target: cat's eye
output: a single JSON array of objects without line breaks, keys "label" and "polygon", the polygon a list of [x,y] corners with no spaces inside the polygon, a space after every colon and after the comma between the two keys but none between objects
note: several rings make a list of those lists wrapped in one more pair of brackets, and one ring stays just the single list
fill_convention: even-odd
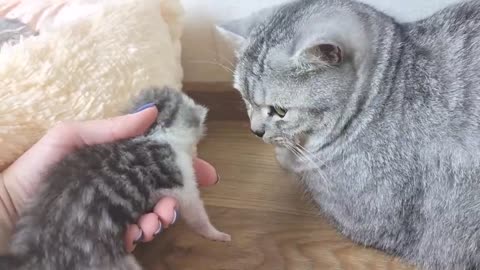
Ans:
[{"label": "cat's eye", "polygon": [[287,110],[279,107],[277,106],[270,106],[270,113],[271,115],[275,114],[282,118],[287,114]]}]

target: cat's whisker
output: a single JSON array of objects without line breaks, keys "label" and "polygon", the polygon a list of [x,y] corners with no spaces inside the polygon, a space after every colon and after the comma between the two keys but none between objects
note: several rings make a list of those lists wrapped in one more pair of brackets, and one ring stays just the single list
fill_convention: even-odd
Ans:
[{"label": "cat's whisker", "polygon": [[229,72],[233,75],[234,74],[234,70],[224,65],[219,62],[210,61],[204,60],[190,60],[187,62],[197,64],[209,64],[218,66]]},{"label": "cat's whisker", "polygon": [[217,55],[222,59],[220,60],[222,60],[228,64],[229,64],[232,69],[236,68],[235,67],[235,64],[228,59],[227,57],[223,56],[220,54]]},{"label": "cat's whisker", "polygon": [[231,69],[233,69],[235,68],[235,64],[231,62],[228,58],[222,55],[217,53],[215,50],[207,49],[211,54],[212,52],[212,58],[216,60],[214,61],[217,61],[216,57],[218,56],[220,59],[221,60],[225,62],[229,65]]},{"label": "cat's whisker", "polygon": [[304,161],[306,161],[310,163],[316,167],[320,170],[320,169],[316,163],[308,156],[306,155],[304,151],[301,150],[303,149],[298,148],[297,145],[291,144],[291,147],[301,155]]},{"label": "cat's whisker", "polygon": [[298,158],[303,161],[303,157],[302,156],[294,147],[288,144],[286,144],[285,147],[290,151]]},{"label": "cat's whisker", "polygon": [[309,152],[305,152],[302,148],[297,147],[300,145],[295,145],[291,143],[287,143],[288,147],[287,148],[295,154],[298,158],[307,163],[312,165],[319,176],[323,178],[324,181],[327,181],[327,177],[326,175],[320,167],[312,158],[312,157],[320,163],[322,163]]},{"label": "cat's whisker", "polygon": [[294,144],[287,142],[286,141],[285,145],[287,148],[288,149],[293,153],[302,161],[307,163],[311,163],[311,161],[307,159],[306,158],[301,151],[297,148],[296,148]]},{"label": "cat's whisker", "polygon": [[318,162],[316,163],[320,163],[321,166],[326,166],[326,164],[321,160],[313,154],[303,146],[299,144],[295,145],[300,149],[305,152],[305,155],[309,156],[309,157],[314,159],[314,161]]}]

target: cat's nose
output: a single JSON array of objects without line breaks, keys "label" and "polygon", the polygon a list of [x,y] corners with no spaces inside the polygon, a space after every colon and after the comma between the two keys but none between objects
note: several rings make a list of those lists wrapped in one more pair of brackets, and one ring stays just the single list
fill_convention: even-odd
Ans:
[{"label": "cat's nose", "polygon": [[252,133],[261,138],[264,136],[265,132],[264,130],[260,130],[254,131],[256,130],[251,130]]}]

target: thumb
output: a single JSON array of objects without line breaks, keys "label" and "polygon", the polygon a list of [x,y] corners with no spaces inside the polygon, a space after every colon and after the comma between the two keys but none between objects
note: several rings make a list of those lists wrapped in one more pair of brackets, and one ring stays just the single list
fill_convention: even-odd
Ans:
[{"label": "thumb", "polygon": [[74,134],[76,134],[83,144],[88,145],[92,145],[111,142],[118,140],[130,138],[144,134],[157,118],[158,112],[157,108],[153,106],[136,113],[105,119],[80,122],[68,123],[70,131]]}]

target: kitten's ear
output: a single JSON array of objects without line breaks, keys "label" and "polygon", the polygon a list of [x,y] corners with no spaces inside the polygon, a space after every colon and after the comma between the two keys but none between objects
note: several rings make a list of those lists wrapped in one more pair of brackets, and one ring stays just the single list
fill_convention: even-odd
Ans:
[{"label": "kitten's ear", "polygon": [[299,49],[294,56],[298,61],[311,64],[327,65],[332,66],[339,65],[343,62],[344,58],[344,49],[339,43],[331,42],[323,42],[314,42],[310,44],[306,44]]},{"label": "kitten's ear", "polygon": [[223,35],[229,42],[233,43],[234,47],[237,52],[242,50],[246,44],[248,38],[255,27],[260,24],[272,15],[279,7],[274,7],[266,8],[256,12],[246,17],[239,19],[223,22],[217,25],[216,26],[217,31]]}]

